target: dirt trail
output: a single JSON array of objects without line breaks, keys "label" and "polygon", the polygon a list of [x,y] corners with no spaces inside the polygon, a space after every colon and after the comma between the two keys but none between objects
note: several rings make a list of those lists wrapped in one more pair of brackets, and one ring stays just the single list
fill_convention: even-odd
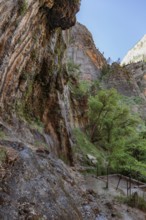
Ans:
[{"label": "dirt trail", "polygon": [[92,190],[98,194],[99,200],[97,201],[100,212],[100,214],[96,220],[112,220],[110,219],[119,220],[119,219],[126,220],[146,220],[146,213],[143,212],[135,208],[132,208],[126,205],[119,203],[116,198],[118,196],[123,195],[125,194],[125,190],[121,189],[125,184],[122,180],[121,183],[121,185],[118,190],[116,190],[117,182],[118,184],[117,179],[114,179],[114,181],[109,183],[109,189],[106,189],[106,183],[104,178],[104,180],[98,179],[95,177],[91,175],[86,175],[84,178],[85,182],[85,186],[87,190]]}]

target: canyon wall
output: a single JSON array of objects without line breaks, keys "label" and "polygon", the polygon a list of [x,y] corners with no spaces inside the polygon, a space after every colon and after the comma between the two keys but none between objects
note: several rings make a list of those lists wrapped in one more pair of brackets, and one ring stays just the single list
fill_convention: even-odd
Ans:
[{"label": "canyon wall", "polygon": [[18,1],[1,1],[1,27],[0,60],[1,64],[0,71],[0,115],[3,120],[14,124],[14,127],[22,121],[26,121],[30,122],[34,120],[39,120],[45,125],[45,131],[49,136],[51,144],[53,143],[54,148],[50,148],[58,155],[62,155],[68,159],[71,164],[73,161],[71,149],[72,143],[72,128],[76,126],[84,126],[83,110],[85,102],[84,100],[75,100],[71,95],[68,84],[70,77],[66,67],[69,59],[80,65],[81,75],[84,79],[91,80],[99,77],[100,70],[105,63],[105,59],[95,48],[92,37],[88,30],[83,26],[79,24],[69,30],[64,30],[74,25],[76,20],[75,15],[79,9],[79,1],[70,0],[58,1],[46,1],[20,0]]},{"label": "canyon wall", "polygon": [[[0,0],[0,7],[0,106],[0,219],[16,220],[19,219],[54,220],[65,219],[67,220],[71,218],[76,220],[87,219],[97,219],[100,213],[99,208],[101,204],[97,194],[91,189],[88,190],[82,186],[83,180],[79,173],[76,171],[76,167],[69,167],[64,164],[74,165],[73,136],[73,129],[76,127],[84,127],[87,122],[87,97],[81,97],[74,94],[73,88],[79,88],[79,80],[85,80],[89,82],[96,80],[101,80],[102,68],[107,66],[106,61],[102,54],[96,48],[90,32],[82,25],[76,22],[76,14],[79,10],[80,0]],[[104,81],[106,88],[115,88],[121,93],[125,95],[139,95],[139,88],[134,77],[120,67],[113,63],[112,72]],[[74,70],[71,75],[69,70],[69,66]],[[79,74],[76,78],[76,70]]]},{"label": "canyon wall", "polygon": [[106,60],[101,53],[96,47],[95,45],[91,34],[85,26],[80,24],[81,23],[77,23],[76,25],[72,27],[69,31],[70,35],[69,43],[67,49],[67,59],[72,61],[77,64],[80,65],[80,77],[82,80],[91,81],[99,79],[99,78],[101,74],[101,70],[104,65],[106,65]]},{"label": "canyon wall", "polygon": [[17,1],[1,1],[1,17],[0,60],[1,64],[0,69],[0,75],[1,79],[0,84],[0,115],[3,120],[12,123],[16,126],[21,120],[31,121],[35,119],[42,121],[45,126],[45,130],[50,136],[54,144],[54,152],[65,155],[71,163],[72,160],[70,152],[70,128],[68,123],[69,119],[68,118],[71,113],[68,114],[69,108],[69,93],[67,84],[68,76],[65,65],[63,62],[64,52],[67,46],[65,42],[64,37],[67,33],[61,31],[67,29],[75,24],[76,19],[75,15],[79,9],[79,1],[71,1],[67,0],[63,1],[46,1],[21,0]]},{"label": "canyon wall", "polygon": [[[80,69],[80,79],[87,79],[92,80],[98,77],[105,60],[98,50],[97,52],[90,33],[81,25],[77,24],[73,29],[68,29],[75,25],[76,20],[75,16],[79,9],[80,2],[76,0],[0,0],[0,7],[0,87],[0,207],[0,219],[16,220],[19,219],[53,220],[66,219],[94,219],[98,216],[99,212],[98,206],[96,201],[97,197],[94,193],[86,190],[82,185],[82,177],[71,167],[67,167],[65,164],[73,165],[73,141],[72,130],[76,127],[83,127],[86,123],[86,106],[87,102],[86,98],[80,99],[76,98],[70,88],[70,80],[77,88],[79,83],[76,78],[69,73],[67,64],[71,61],[73,65],[81,64]],[[78,39],[78,44],[75,48],[71,41],[74,38]],[[77,54],[75,61],[72,53]],[[80,33],[84,33],[83,37]]]}]

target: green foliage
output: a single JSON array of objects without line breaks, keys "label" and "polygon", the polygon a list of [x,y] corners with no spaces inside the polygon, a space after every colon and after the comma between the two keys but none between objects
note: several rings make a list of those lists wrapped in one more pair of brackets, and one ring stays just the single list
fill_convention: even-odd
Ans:
[{"label": "green foliage", "polygon": [[79,78],[80,70],[80,64],[75,64],[74,61],[70,60],[69,60],[66,65],[67,66],[67,70],[69,74],[69,75],[73,75],[74,77]]},{"label": "green foliage", "polygon": [[104,66],[103,67],[101,71],[101,77],[100,78],[101,80],[105,78],[109,75],[110,75],[111,71],[111,68],[109,64]]},{"label": "green foliage", "polygon": [[124,138],[128,136],[133,132],[133,128],[137,125],[137,120],[133,117],[130,114],[129,110],[126,106],[122,106],[120,102],[120,97],[116,90],[112,89],[110,90],[102,90],[94,97],[90,97],[89,100],[89,111],[88,113],[89,117],[90,131],[91,141],[94,142],[102,142],[102,146],[103,144],[106,149],[106,145],[109,148],[114,145],[120,140],[124,137]]},{"label": "green foliage", "polygon": [[4,139],[5,137],[6,136],[4,131],[0,129],[0,139]]},{"label": "green foliage", "polygon": [[27,103],[29,98],[32,93],[33,87],[33,81],[28,78],[28,75],[24,75],[24,77],[27,77],[23,79],[28,81],[28,86],[24,95],[23,100],[19,101],[17,101],[16,106],[16,110],[18,114],[21,118],[25,118],[25,119],[29,118],[28,115],[29,115],[29,111],[26,110],[26,103]]},{"label": "green foliage", "polygon": [[87,158],[87,154],[89,154],[93,155],[97,158],[98,162],[102,163],[103,159],[104,161],[102,150],[101,151],[97,148],[96,148],[94,144],[92,144],[88,138],[88,136],[79,129],[74,129],[74,135],[76,143],[75,147],[74,148],[75,153],[81,153],[84,158],[85,161]]},{"label": "green foliage", "polygon": [[88,132],[91,142],[95,145],[101,146],[105,150],[107,161],[107,165],[116,170],[118,168],[119,170],[128,172],[130,170],[134,173],[141,173],[142,175],[146,175],[146,166],[145,162],[146,158],[146,147],[145,128],[143,122],[135,115],[130,114],[129,108],[127,106],[123,105],[123,101],[121,101],[121,96],[113,89],[109,90],[103,90],[99,91],[97,95],[90,97],[88,103],[89,109],[88,113],[89,119],[89,125]]},{"label": "green foliage", "polygon": [[37,130],[39,133],[43,133],[44,127],[44,125],[40,119],[36,117],[31,118],[33,117],[29,118],[28,117],[29,124],[30,122],[30,127],[32,127],[32,128]]},{"label": "green foliage", "polygon": [[23,92],[23,98],[17,100],[14,107],[15,107],[15,111],[20,119],[25,122],[29,123],[29,124],[32,129],[36,129],[39,133],[42,133],[44,129],[44,126],[39,117],[39,112],[37,116],[32,112],[32,108],[34,107],[32,103],[33,102],[32,100],[34,85],[36,79],[35,77],[35,73],[31,72],[29,72],[24,69],[20,78],[20,83],[21,81],[25,84],[26,84],[25,92]]},{"label": "green foliage", "polygon": [[28,122],[30,126],[32,129],[36,129],[39,133],[42,133],[44,129],[44,125],[43,124],[40,120],[40,119],[34,116],[32,116],[29,114],[31,113],[26,110],[28,109],[25,109],[25,103],[19,101],[18,103],[17,101],[16,108],[17,113],[21,120]]},{"label": "green foliage", "polygon": [[33,115],[32,116],[30,111],[26,106],[26,104],[30,94],[31,94],[32,90],[32,85],[30,84],[28,88],[28,90],[25,95],[24,98],[24,100],[18,101],[17,102],[15,107],[16,109],[16,111],[21,120],[26,121],[27,121],[32,129],[36,129],[38,132],[42,133],[44,129],[44,125],[43,124],[39,118]]},{"label": "green foliage", "polygon": [[73,80],[70,80],[69,82],[69,86],[73,96],[77,99],[81,99],[84,98],[89,99],[87,98],[91,95],[94,96],[98,93],[97,92],[101,90],[102,86],[102,84],[97,80],[93,81],[95,82],[90,82],[85,80],[81,80],[74,83]]},{"label": "green foliage", "polygon": [[84,175],[90,174],[91,175],[97,175],[97,171],[96,167],[89,167],[84,170],[81,170],[81,173]]},{"label": "green foliage", "polygon": [[44,142],[40,140],[36,140],[33,145],[37,148],[43,148],[48,149],[48,147],[47,143]]},{"label": "green foliage", "polygon": [[139,105],[143,104],[144,103],[144,99],[142,97],[136,96],[126,97],[128,96],[121,96],[121,99],[123,102],[124,103],[128,106]]},{"label": "green foliage", "polygon": [[69,164],[68,158],[64,155],[62,154],[60,156],[59,154],[59,158],[66,164]]},{"label": "green foliage", "polygon": [[5,131],[1,128],[0,129],[0,139],[5,140],[7,139],[7,135]]},{"label": "green foliage", "polygon": [[74,4],[78,4],[82,1],[80,0],[72,0],[76,3]]},{"label": "green foliage", "polygon": [[78,149],[82,151],[83,154],[87,155],[89,153],[93,154],[93,155],[101,153],[95,148],[95,147],[88,139],[88,138],[81,130],[76,128],[75,130],[74,128],[74,134],[76,142],[77,149],[78,151]]},{"label": "green foliage", "polygon": [[81,94],[86,95],[87,95],[87,94],[89,91],[90,87],[90,83],[86,81],[84,81],[82,80],[79,85],[79,89]]},{"label": "green foliage", "polygon": [[15,108],[17,113],[20,117],[20,118],[29,120],[30,116],[30,109],[27,109],[26,106],[28,105],[29,101],[29,99],[33,91],[34,75],[32,73],[23,71],[21,76],[20,81],[25,81],[25,82],[27,85],[25,92],[23,94],[23,99],[19,100],[15,103]]},{"label": "green foliage", "polygon": [[96,80],[90,83],[90,87],[89,91],[91,96],[95,96],[99,91],[103,89],[103,85],[102,84],[99,80]]},{"label": "green foliage", "polygon": [[28,6],[28,4],[27,0],[20,0],[19,2],[20,6],[19,11],[20,15],[24,15],[27,10]]},{"label": "green foliage", "polygon": [[119,196],[115,198],[121,203],[123,203],[129,205],[129,206],[134,208],[134,207],[146,212],[146,203],[145,199],[135,194],[131,196]]},{"label": "green foliage", "polygon": [[130,112],[129,108],[131,105],[140,104],[143,102],[142,98],[134,96],[129,98],[124,96],[119,95],[116,90],[112,89],[108,90],[103,90],[99,82],[89,84],[81,81],[78,85],[73,87],[73,92],[76,97],[84,97],[88,98],[88,116],[89,122],[86,130],[86,134],[78,130],[74,131],[76,141],[76,145],[75,150],[82,154],[85,161],[86,157],[85,155],[90,154],[96,156],[100,162],[97,168],[98,174],[105,174],[105,170],[106,166],[110,167],[113,172],[118,171],[125,174],[130,172],[133,176],[138,174],[143,180],[146,175],[146,128],[143,121],[135,114]]},{"label": "green foliage", "polygon": [[87,98],[89,93],[90,87],[90,83],[86,81],[82,81],[84,80],[80,81],[76,86],[76,84],[72,85],[74,84],[70,84],[70,89],[73,95],[76,99],[81,99],[86,96]]},{"label": "green foliage", "polygon": [[129,137],[126,143],[126,149],[132,157],[136,158],[137,161],[145,162],[146,160],[146,139],[141,137],[141,133],[143,132],[141,132],[136,134],[132,137]]}]

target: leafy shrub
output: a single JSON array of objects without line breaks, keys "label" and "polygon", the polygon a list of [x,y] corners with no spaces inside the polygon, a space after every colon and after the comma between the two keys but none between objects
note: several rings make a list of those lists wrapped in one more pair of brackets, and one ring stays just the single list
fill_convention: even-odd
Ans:
[{"label": "leafy shrub", "polygon": [[3,131],[0,131],[0,139],[4,139],[3,138],[5,135]]},{"label": "leafy shrub", "polygon": [[75,141],[76,143],[74,147],[74,152],[76,153],[80,153],[83,157],[84,161],[88,160],[87,159],[87,154],[89,154],[94,155],[97,159],[99,163],[99,160],[101,164],[104,159],[102,152],[103,151],[98,150],[98,148],[90,142],[86,134],[81,131],[81,130],[76,128],[73,132],[74,134]]},{"label": "leafy shrub", "polygon": [[4,137],[6,136],[4,132],[4,131],[0,129],[0,139],[6,138]]},{"label": "leafy shrub", "polygon": [[123,102],[124,103],[129,106],[131,105],[135,105],[135,104],[139,105],[144,103],[144,99],[142,97],[136,96],[126,97],[128,96],[122,96],[121,99]]},{"label": "leafy shrub", "polygon": [[101,75],[100,78],[101,80],[105,78],[109,75],[110,75],[111,71],[111,69],[110,65],[104,65],[101,71]]},{"label": "leafy shrub", "polygon": [[127,196],[120,196],[116,197],[119,202],[122,203],[129,205],[129,206],[134,208],[134,207],[146,212],[146,203],[145,199],[139,196],[137,195],[139,194],[134,193],[133,195],[129,196],[125,197]]},{"label": "leafy shrub", "polygon": [[19,9],[19,13],[20,15],[24,15],[28,7],[28,3],[27,0],[19,0],[19,5],[20,5]]},{"label": "leafy shrub", "polygon": [[78,99],[80,99],[86,96],[87,97],[88,97],[90,88],[90,86],[89,82],[85,81],[81,80],[83,81],[81,81],[76,85],[70,84],[70,88],[74,97]]},{"label": "leafy shrub", "polygon": [[80,64],[75,64],[73,60],[69,60],[66,65],[67,66],[67,70],[69,74],[69,75],[73,75],[74,77],[79,78],[80,70]]}]

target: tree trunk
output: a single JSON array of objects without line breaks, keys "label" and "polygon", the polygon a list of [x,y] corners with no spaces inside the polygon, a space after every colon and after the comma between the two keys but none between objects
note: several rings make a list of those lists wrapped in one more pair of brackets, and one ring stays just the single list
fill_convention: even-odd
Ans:
[{"label": "tree trunk", "polygon": [[107,178],[106,187],[108,190],[109,186],[109,165],[107,165]]}]

